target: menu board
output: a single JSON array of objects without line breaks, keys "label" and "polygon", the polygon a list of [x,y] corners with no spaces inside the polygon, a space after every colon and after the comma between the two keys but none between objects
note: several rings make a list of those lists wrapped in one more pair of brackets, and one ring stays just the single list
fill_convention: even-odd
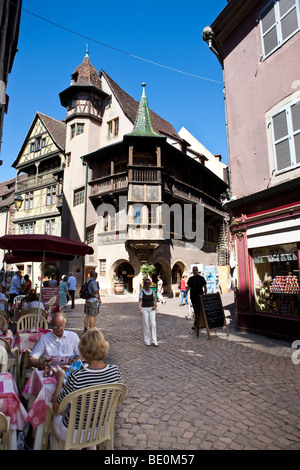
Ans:
[{"label": "menu board", "polygon": [[210,331],[221,329],[225,328],[227,332],[227,336],[229,336],[229,333],[226,321],[220,293],[213,293],[215,294],[200,295],[200,313],[199,326],[201,329],[201,322],[203,326],[203,317],[207,332],[210,340]]}]

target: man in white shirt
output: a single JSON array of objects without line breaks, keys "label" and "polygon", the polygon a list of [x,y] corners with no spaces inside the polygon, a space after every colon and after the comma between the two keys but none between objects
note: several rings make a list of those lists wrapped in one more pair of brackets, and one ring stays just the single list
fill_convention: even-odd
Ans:
[{"label": "man in white shirt", "polygon": [[[37,367],[41,370],[45,365],[40,361],[40,357],[65,356],[79,356],[80,354],[78,347],[79,342],[79,338],[76,333],[69,331],[65,331],[66,319],[62,313],[58,313],[53,317],[52,324],[52,332],[47,333],[41,337],[37,344],[34,346],[29,359],[29,366]],[[74,357],[75,361],[76,357]]]},{"label": "man in white shirt", "polygon": [[21,272],[19,271],[18,270],[13,278],[12,277],[10,288],[10,294],[9,303],[12,304],[13,304],[14,298],[18,295],[19,295],[21,287],[20,280],[21,282]]},{"label": "man in white shirt", "polygon": [[74,309],[75,307],[75,293],[77,281],[75,277],[74,277],[72,273],[69,273],[69,277],[68,280],[69,286],[68,290],[70,294],[71,298],[71,308]]}]

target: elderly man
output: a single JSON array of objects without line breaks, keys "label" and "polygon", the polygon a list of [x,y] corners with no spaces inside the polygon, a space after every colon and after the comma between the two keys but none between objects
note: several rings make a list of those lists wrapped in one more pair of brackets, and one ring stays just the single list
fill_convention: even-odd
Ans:
[{"label": "elderly man", "polygon": [[79,342],[79,338],[77,334],[73,332],[65,330],[66,320],[65,316],[61,313],[57,313],[53,318],[52,323],[52,331],[42,336],[38,342],[34,347],[29,358],[29,365],[34,367],[43,368],[44,364],[40,361],[40,357],[65,356],[71,357],[80,355],[78,347]]},{"label": "elderly man", "polygon": [[90,278],[86,281],[87,285],[86,292],[87,290],[87,300],[86,298],[84,313],[85,311],[84,324],[84,334],[88,328],[96,328],[96,322],[97,316],[99,312],[99,308],[101,304],[101,301],[98,282],[96,280],[98,275],[95,270],[91,270],[89,274],[90,274]]}]

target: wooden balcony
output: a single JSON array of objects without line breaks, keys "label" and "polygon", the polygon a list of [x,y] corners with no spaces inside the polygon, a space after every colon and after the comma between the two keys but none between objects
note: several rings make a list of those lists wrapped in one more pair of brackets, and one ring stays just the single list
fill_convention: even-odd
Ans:
[{"label": "wooden balcony", "polygon": [[27,179],[19,181],[17,178],[16,191],[21,192],[45,185],[51,184],[56,185],[57,181],[54,176],[52,170],[51,172],[47,172],[35,175],[35,176],[27,178]]},{"label": "wooden balcony", "polygon": [[94,196],[104,194],[113,191],[113,192],[122,190],[128,188],[128,181],[127,172],[117,175],[109,176],[97,179],[90,182],[89,184],[91,188],[91,196]]}]

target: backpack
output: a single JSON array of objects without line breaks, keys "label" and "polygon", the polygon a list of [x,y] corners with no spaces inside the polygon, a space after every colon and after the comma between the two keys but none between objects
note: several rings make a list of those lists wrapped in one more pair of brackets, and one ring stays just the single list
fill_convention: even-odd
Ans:
[{"label": "backpack", "polygon": [[81,287],[79,293],[80,298],[84,299],[88,299],[93,296],[93,295],[89,293],[88,288],[88,286],[92,280],[90,277]]}]

